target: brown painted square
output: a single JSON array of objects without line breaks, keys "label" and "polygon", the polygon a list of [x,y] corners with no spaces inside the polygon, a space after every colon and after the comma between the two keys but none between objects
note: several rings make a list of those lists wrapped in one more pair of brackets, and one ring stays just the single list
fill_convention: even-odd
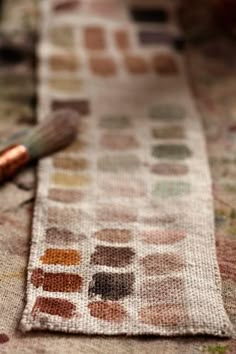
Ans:
[{"label": "brown painted square", "polygon": [[123,51],[127,50],[128,49],[130,45],[128,32],[125,30],[116,30],[114,33],[114,37],[115,43],[117,47],[118,48]]},{"label": "brown painted square", "polygon": [[56,100],[56,99],[52,101],[52,110],[64,109],[65,108],[72,109],[76,111],[81,115],[89,115],[90,113],[90,106],[89,101],[85,99],[63,100]]},{"label": "brown painted square", "polygon": [[92,26],[84,29],[84,38],[85,46],[87,49],[94,50],[101,50],[105,49],[106,46],[105,35],[104,29],[98,26]]},{"label": "brown painted square", "polygon": [[133,74],[143,74],[148,72],[149,70],[148,64],[145,58],[141,56],[137,55],[128,55],[124,57],[124,60],[127,71]]},{"label": "brown painted square", "polygon": [[110,76],[116,74],[117,68],[116,69],[116,64],[113,58],[112,57],[108,57],[102,56],[104,57],[91,57],[89,61],[91,70],[94,74],[102,76]]},{"label": "brown painted square", "polygon": [[161,53],[153,56],[152,60],[152,64],[155,71],[160,74],[167,74],[165,75],[177,74],[178,72],[178,67],[174,57],[167,53]]}]

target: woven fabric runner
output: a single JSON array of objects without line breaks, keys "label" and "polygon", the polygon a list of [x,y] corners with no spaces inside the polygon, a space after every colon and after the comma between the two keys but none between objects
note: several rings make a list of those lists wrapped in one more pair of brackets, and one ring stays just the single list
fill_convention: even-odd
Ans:
[{"label": "woven fabric runner", "polygon": [[23,330],[39,329],[92,334],[153,334],[166,335],[203,334],[231,336],[231,326],[222,303],[220,277],[216,259],[211,184],[204,139],[200,121],[187,83],[182,52],[183,40],[176,24],[174,2],[130,4],[115,0],[85,1],[42,1],[42,36],[39,51],[39,120],[45,119],[48,112],[65,107],[73,108],[81,114],[79,139],[66,150],[39,163],[38,188],[33,227],[33,234],[27,284],[27,302],[21,323]]}]

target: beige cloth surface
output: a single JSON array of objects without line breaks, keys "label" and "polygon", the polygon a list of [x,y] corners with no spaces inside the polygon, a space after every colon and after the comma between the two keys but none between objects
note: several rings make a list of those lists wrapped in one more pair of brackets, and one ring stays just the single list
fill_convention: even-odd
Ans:
[{"label": "beige cloth surface", "polygon": [[95,1],[86,1],[58,4],[52,1],[42,1],[41,41],[39,47],[39,120],[45,119],[48,112],[64,107],[75,108],[82,116],[78,140],[65,151],[39,164],[38,186],[33,225],[31,251],[28,269],[27,300],[21,323],[22,330],[40,329],[91,334],[126,334],[130,335],[153,334],[165,335],[206,334],[230,337],[232,329],[224,309],[221,294],[221,285],[214,242],[213,204],[209,171],[202,128],[185,75],[185,66],[179,47],[181,39],[175,20],[175,6],[171,3],[156,2],[143,8],[116,1],[104,1],[101,9]]}]

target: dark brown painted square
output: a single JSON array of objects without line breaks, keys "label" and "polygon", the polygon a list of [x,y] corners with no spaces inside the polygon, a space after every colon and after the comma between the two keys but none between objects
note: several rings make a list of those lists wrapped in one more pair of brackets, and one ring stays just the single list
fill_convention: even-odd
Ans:
[{"label": "dark brown painted square", "polygon": [[98,295],[100,295],[102,299],[118,300],[125,297],[129,295],[133,292],[133,286],[135,278],[133,273],[115,273],[101,272],[93,275],[92,280],[89,286],[89,295],[92,297]]},{"label": "dark brown painted square", "polygon": [[79,114],[84,115],[89,115],[90,113],[90,104],[88,100],[84,99],[76,99],[64,100],[60,100],[54,99],[52,102],[52,110],[64,109],[65,108],[72,109],[78,112]]},{"label": "dark brown painted square", "polygon": [[62,1],[57,1],[53,6],[53,10],[57,12],[62,12],[73,11],[78,9],[80,4],[80,0],[60,0]]},{"label": "dark brown painted square", "polygon": [[128,247],[120,247],[100,246],[96,246],[95,252],[93,254],[91,258],[91,264],[101,265],[113,267],[124,267],[132,263],[133,258],[135,254],[134,250],[132,248]]},{"label": "dark brown painted square", "polygon": [[131,11],[131,15],[135,22],[155,22],[164,23],[168,21],[168,17],[169,17],[167,10],[161,7],[156,7],[133,6],[130,11]]}]

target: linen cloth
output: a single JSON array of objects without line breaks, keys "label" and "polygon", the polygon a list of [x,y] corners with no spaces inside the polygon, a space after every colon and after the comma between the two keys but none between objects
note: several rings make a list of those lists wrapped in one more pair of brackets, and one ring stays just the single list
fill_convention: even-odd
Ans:
[{"label": "linen cloth", "polygon": [[162,4],[154,9],[150,7],[141,8],[132,4],[129,9],[120,2],[111,2],[115,7],[114,18],[85,17],[90,3],[67,2],[63,7],[59,2],[43,2],[42,39],[40,49],[40,93],[39,116],[42,120],[50,110],[67,107],[78,110],[82,116],[78,141],[64,152],[40,163],[38,192],[34,218],[33,237],[28,272],[27,304],[22,321],[23,330],[46,329],[83,333],[113,334],[152,334],[171,335],[203,333],[224,336],[231,335],[231,326],[224,310],[221,295],[221,287],[215,252],[211,182],[202,130],[185,75],[184,64],[180,50],[183,44],[181,36],[176,25],[173,5]]}]

